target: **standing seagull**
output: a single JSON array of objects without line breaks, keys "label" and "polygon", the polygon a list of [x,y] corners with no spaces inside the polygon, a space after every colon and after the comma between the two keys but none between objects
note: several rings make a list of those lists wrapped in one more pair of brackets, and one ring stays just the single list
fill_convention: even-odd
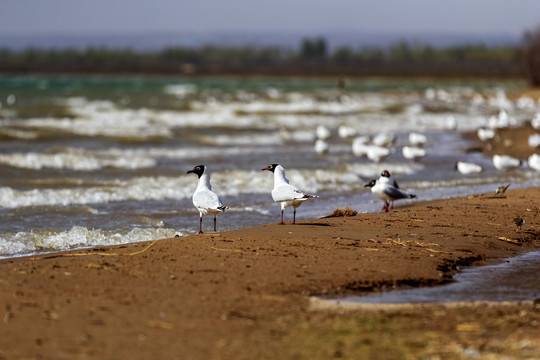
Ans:
[{"label": "standing seagull", "polygon": [[291,185],[290,185],[288,180],[285,176],[285,170],[280,164],[272,164],[267,167],[262,169],[270,171],[274,173],[274,187],[271,193],[273,200],[280,203],[281,207],[281,220],[280,224],[284,224],[283,219],[283,215],[285,207],[293,206],[294,209],[293,214],[293,220],[292,224],[295,224],[296,208],[300,206],[305,201],[311,198],[319,197],[316,195],[310,195]]},{"label": "standing seagull", "polygon": [[363,187],[370,187],[372,192],[380,199],[384,201],[385,204],[382,209],[386,212],[390,211],[389,210],[389,203],[396,200],[410,198],[416,198],[416,195],[407,193],[398,188],[393,186],[388,183],[382,183],[376,180],[372,180]]},{"label": "standing seagull", "polygon": [[209,171],[205,165],[199,165],[190,170],[186,173],[194,173],[198,175],[198,184],[192,198],[194,206],[197,208],[200,214],[200,223],[199,234],[202,234],[202,216],[209,213],[214,215],[214,233],[216,230],[216,215],[224,211],[229,208],[224,206],[220,198],[211,190],[210,179],[210,175]]},{"label": "standing seagull", "polygon": [[[378,182],[382,184],[387,184],[391,185],[399,190],[399,186],[397,182],[391,175],[388,170],[383,170],[379,179]],[[390,209],[394,209],[394,200],[392,200]]]}]

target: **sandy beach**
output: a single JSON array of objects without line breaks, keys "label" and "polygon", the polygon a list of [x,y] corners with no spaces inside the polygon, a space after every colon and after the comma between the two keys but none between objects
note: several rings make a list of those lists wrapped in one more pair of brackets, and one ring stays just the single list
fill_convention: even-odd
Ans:
[{"label": "sandy beach", "polygon": [[[540,356],[540,310],[530,305],[480,307],[475,310],[403,310],[390,316],[394,323],[400,316],[405,320],[389,331],[385,320],[379,326],[366,318],[375,316],[364,311],[350,313],[314,312],[310,307],[309,296],[372,290],[403,285],[433,285],[450,281],[458,266],[487,264],[540,246],[540,188],[508,190],[504,195],[486,194],[458,199],[420,202],[399,206],[393,212],[360,214],[350,217],[329,217],[282,226],[274,224],[214,234],[197,235],[121,246],[5,260],[0,265],[2,271],[0,301],[4,316],[0,326],[0,359],[137,359],[282,358],[319,358],[338,357],[353,358],[362,353],[379,358],[409,358],[424,354],[437,354],[439,336],[452,336],[456,349],[465,349],[475,343],[462,330],[466,324],[473,324],[471,332],[481,344],[497,339],[494,343],[528,341],[524,349],[535,357]],[[387,352],[389,333],[403,332],[403,339],[428,329],[432,339],[423,337]],[[513,221],[515,215],[523,216],[527,222],[518,233]],[[494,331],[480,335],[496,313],[498,317]],[[382,331],[380,341],[373,342],[372,336]],[[506,348],[491,351],[506,353]]]}]

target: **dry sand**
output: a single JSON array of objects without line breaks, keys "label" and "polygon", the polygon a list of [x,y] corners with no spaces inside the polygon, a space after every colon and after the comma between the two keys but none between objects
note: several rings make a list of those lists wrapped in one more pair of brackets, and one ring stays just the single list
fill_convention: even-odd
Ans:
[{"label": "dry sand", "polygon": [[[372,213],[310,220],[294,225],[268,225],[213,234],[198,235],[120,246],[5,260],[0,262],[0,359],[286,359],[371,358],[384,359],[430,357],[436,359],[473,358],[540,358],[540,309],[531,304],[414,307],[410,309],[379,311],[358,310],[350,312],[314,311],[310,306],[310,295],[342,294],[405,285],[435,285],[451,280],[457,266],[487,264],[540,246],[540,188],[508,190],[504,195],[483,194],[466,198],[402,204],[390,213]],[[519,233],[512,219],[518,214],[527,220]]]}]

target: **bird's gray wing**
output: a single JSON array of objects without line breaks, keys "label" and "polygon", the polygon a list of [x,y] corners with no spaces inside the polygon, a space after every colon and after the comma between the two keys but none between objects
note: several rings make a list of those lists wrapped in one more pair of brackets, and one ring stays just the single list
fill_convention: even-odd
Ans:
[{"label": "bird's gray wing", "polygon": [[415,197],[415,195],[412,195],[392,186],[386,186],[383,191],[386,195],[393,199],[401,199]]}]

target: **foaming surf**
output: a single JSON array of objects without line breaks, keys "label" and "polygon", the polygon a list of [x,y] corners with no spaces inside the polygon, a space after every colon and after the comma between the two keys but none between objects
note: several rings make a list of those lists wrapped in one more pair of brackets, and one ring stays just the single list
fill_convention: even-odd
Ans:
[{"label": "foaming surf", "polygon": [[26,256],[39,253],[63,251],[80,248],[87,248],[97,246],[109,246],[130,243],[141,242],[164,238],[169,238],[183,234],[173,229],[139,228],[121,232],[109,231],[104,231],[100,229],[90,229],[80,226],[76,226],[66,231],[35,231],[12,233],[8,233],[0,235],[0,259],[16,256]]}]

